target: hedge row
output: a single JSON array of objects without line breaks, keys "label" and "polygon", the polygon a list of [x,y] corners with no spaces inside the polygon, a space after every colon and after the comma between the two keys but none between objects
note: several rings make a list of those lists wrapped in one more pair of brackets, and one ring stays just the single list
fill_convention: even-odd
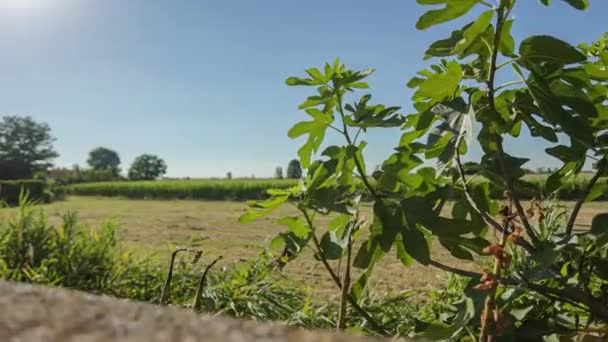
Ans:
[{"label": "hedge row", "polygon": [[11,181],[0,181],[0,201],[9,205],[13,205],[17,204],[22,190],[28,194],[29,199],[39,201],[48,202],[52,200],[51,194],[47,189],[47,185],[45,181],[39,180],[13,180]]},{"label": "hedge row", "polygon": [[273,188],[286,188],[296,185],[298,181],[294,180],[177,180],[175,181],[148,181],[126,182],[106,182],[75,184],[67,186],[66,190],[70,194],[84,196],[96,196],[119,197],[139,199],[190,199],[213,200],[237,200],[260,199],[264,197],[266,190]]}]

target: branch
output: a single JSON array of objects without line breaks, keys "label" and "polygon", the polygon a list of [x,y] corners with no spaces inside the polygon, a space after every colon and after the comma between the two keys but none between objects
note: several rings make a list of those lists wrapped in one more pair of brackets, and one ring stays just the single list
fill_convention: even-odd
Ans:
[{"label": "branch", "polygon": [[[585,306],[589,312],[605,321],[608,321],[608,306],[599,299],[594,297],[588,293],[576,288],[571,287],[567,287],[563,289],[558,289],[538,284],[532,283],[522,278],[528,288],[540,294],[551,298],[555,298],[564,302],[568,302],[574,305],[581,304]],[[505,285],[520,286],[519,282],[502,279],[498,281]]]},{"label": "branch", "polygon": [[[342,289],[342,283],[339,278],[333,270],[329,264],[327,260],[322,254],[322,249],[319,241],[314,232],[314,226],[307,212],[303,209],[299,208],[306,220],[308,225],[312,232],[312,239],[317,250],[317,254],[319,258],[334,282],[339,289]],[[382,335],[386,336],[390,335],[382,326],[361,307],[353,297],[349,294],[347,298],[350,304],[356,312],[366,320],[375,331]]]},{"label": "branch", "polygon": [[198,285],[197,291],[195,295],[195,300],[193,304],[193,311],[198,312],[200,311],[200,309],[202,298],[202,293],[206,284],[206,278],[208,273],[213,266],[219,261],[223,258],[223,256],[219,256],[208,265],[203,272]]},{"label": "branch", "polygon": [[459,269],[440,263],[436,261],[430,260],[429,265],[433,266],[439,269],[452,273],[462,276],[472,278],[481,278],[482,275],[474,272]]},{"label": "branch", "polygon": [[525,229],[527,234],[531,238],[533,246],[538,246],[541,242],[532,226],[531,225],[523,208],[516,192],[512,181],[506,171],[506,167],[504,161],[504,151],[501,142],[497,143],[498,149],[498,159],[504,176],[507,189],[510,195],[514,205]]},{"label": "branch", "polygon": [[608,165],[607,159],[603,159],[598,162],[598,167],[596,172],[589,182],[583,193],[583,195],[577,202],[569,219],[568,223],[566,227],[566,235],[565,239],[569,238],[572,234],[575,222],[582,207],[585,202],[586,197],[588,196],[592,189],[595,184],[599,179],[605,172]]},{"label": "branch", "polygon": [[[489,77],[487,82],[488,90],[488,97],[490,109],[494,112],[497,112],[495,101],[496,90],[495,85],[495,80],[497,68],[497,61],[501,39],[501,32],[505,16],[508,16],[510,12],[510,8],[508,8],[505,15],[504,2],[501,1],[501,7],[497,10],[496,29],[494,37],[492,53],[489,73]],[[540,241],[529,222],[524,210],[519,200],[514,188],[513,182],[507,174],[504,159],[504,152],[501,140],[499,136],[496,140],[498,150],[497,152],[497,156],[502,172],[505,177],[505,181],[507,189],[510,193],[519,217],[520,217],[525,229],[533,244],[535,246],[539,245]]]}]

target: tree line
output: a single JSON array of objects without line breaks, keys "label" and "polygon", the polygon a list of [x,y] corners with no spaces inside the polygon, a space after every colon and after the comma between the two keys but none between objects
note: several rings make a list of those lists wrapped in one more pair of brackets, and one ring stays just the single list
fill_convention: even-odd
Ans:
[{"label": "tree line", "polygon": [[[78,165],[68,168],[55,168],[52,161],[60,156],[53,145],[56,140],[52,135],[50,126],[46,123],[38,122],[29,116],[4,116],[0,121],[0,180],[10,180],[40,178],[51,178],[63,183],[74,183],[118,180],[125,179],[122,175],[121,160],[118,152],[106,147],[97,147],[89,152],[87,162],[88,168],[82,168]],[[126,172],[126,177],[130,180],[152,180],[157,179],[165,175],[167,171],[167,165],[165,161],[156,155],[147,153],[137,156]],[[285,176],[282,167],[277,167],[275,171],[275,178],[301,179],[302,175],[302,169],[298,160],[293,158],[288,164]],[[232,173],[228,171],[226,178],[232,179]]]},{"label": "tree line", "polygon": [[[68,182],[89,181],[112,180],[121,178],[121,161],[118,152],[105,147],[98,147],[90,151],[87,161],[89,169],[83,169],[76,165],[71,168],[53,168],[53,160],[59,156],[53,145],[56,140],[51,133],[51,129],[48,124],[35,121],[31,116],[4,116],[0,122],[0,179],[7,180],[42,178],[49,177],[62,179]],[[128,178],[132,180],[149,180],[156,179],[166,174],[167,166],[164,160],[153,154],[143,154],[135,158],[127,172]]]}]

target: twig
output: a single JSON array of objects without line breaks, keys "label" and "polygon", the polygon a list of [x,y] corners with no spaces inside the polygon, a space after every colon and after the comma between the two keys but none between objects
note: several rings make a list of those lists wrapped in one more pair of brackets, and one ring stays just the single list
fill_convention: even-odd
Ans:
[{"label": "twig", "polygon": [[436,261],[431,260],[428,264],[442,270],[459,275],[471,278],[480,278],[482,274],[480,274],[473,272],[460,269],[440,263]]},{"label": "twig", "polygon": [[608,165],[608,161],[605,160],[607,159],[603,159],[598,162],[598,167],[596,172],[589,182],[583,193],[581,197],[577,202],[569,219],[568,223],[566,227],[566,236],[564,237],[564,241],[568,239],[572,234],[575,222],[582,207],[585,202],[586,198],[589,194],[595,184],[604,173]]},{"label": "twig", "polygon": [[223,256],[219,256],[211,262],[205,269],[201,276],[195,296],[195,299],[193,305],[193,311],[198,312],[200,312],[201,308],[202,297],[202,293],[206,284],[206,278],[208,273],[213,266],[219,261],[223,258]]},{"label": "twig", "polygon": [[172,254],[169,269],[167,274],[167,278],[163,287],[159,303],[162,307],[168,304],[169,297],[170,293],[170,287],[173,275],[174,264],[177,256],[180,252],[188,251],[194,254],[194,257],[192,263],[194,264],[199,260],[202,253],[200,250],[184,247],[178,247]]},{"label": "twig", "polygon": [[[568,302],[574,305],[583,304],[589,312],[605,321],[608,321],[608,305],[599,299],[594,297],[590,294],[573,287],[568,287],[563,289],[559,289],[537,284],[524,280],[526,286],[530,289],[544,296],[555,298],[564,302]],[[499,280],[502,283],[509,285],[513,285],[512,283]]]}]

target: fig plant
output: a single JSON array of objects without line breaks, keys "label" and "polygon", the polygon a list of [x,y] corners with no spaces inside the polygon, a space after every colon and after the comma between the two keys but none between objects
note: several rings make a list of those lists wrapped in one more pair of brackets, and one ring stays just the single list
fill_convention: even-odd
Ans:
[{"label": "fig plant", "polygon": [[[337,61],[306,70],[306,77],[289,77],[287,85],[312,87],[316,91],[299,106],[310,118],[294,125],[289,132],[289,138],[307,137],[298,154],[307,176],[299,186],[286,190],[272,190],[268,200],[250,203],[252,208],[239,219],[244,223],[264,216],[285,202],[295,206],[301,215],[277,220],[288,229],[271,242],[274,247],[283,247],[282,263],[292,260],[307,247],[311,247],[341,292],[342,302],[338,327],[343,330],[347,304],[366,319],[368,329],[380,334],[388,333],[357,303],[379,261],[392,251],[405,266],[417,263],[451,272],[470,279],[461,300],[432,322],[418,322],[417,335],[431,340],[454,339],[487,341],[508,340],[548,340],[580,334],[605,334],[608,317],[608,212],[596,216],[588,233],[574,230],[582,206],[608,190],[608,139],[608,35],[591,44],[576,47],[556,37],[541,35],[528,37],[517,43],[511,33],[518,0],[497,0],[495,4],[482,0],[417,0],[420,5],[441,5],[422,14],[415,26],[421,31],[479,11],[476,19],[429,46],[423,58],[435,62],[406,83],[413,91],[413,114],[403,115],[398,107],[373,104],[371,95],[357,93],[369,87],[365,80],[373,70],[355,71]],[[523,178],[528,159],[511,154],[504,139],[518,139],[525,126],[532,138],[551,146],[545,153],[560,160],[563,165],[548,178],[544,193],[558,192],[561,185],[579,174],[590,159],[598,165],[586,189],[563,221],[559,219],[539,201],[524,204],[521,199],[539,190]],[[360,139],[368,129],[399,128],[404,133],[373,179],[369,177],[363,154],[366,142]],[[430,250],[430,240],[436,240],[456,259],[477,262],[480,272],[471,272],[437,262]],[[478,172],[486,181],[470,183],[461,159],[475,143],[483,150]],[[331,132],[343,137],[343,145],[323,146],[324,137]],[[373,204],[373,217],[368,221],[360,213],[361,200]],[[577,10],[586,10],[587,0],[563,0]],[[317,217],[331,215],[331,222],[323,228]],[[492,200],[490,193],[504,192],[503,200]],[[353,267],[361,269],[358,279],[351,280]],[[428,167],[424,160],[436,160],[436,167]],[[455,198],[447,215],[448,198]],[[331,260],[339,260],[340,268],[332,267]],[[542,5],[549,6],[549,0],[539,0]]]}]

